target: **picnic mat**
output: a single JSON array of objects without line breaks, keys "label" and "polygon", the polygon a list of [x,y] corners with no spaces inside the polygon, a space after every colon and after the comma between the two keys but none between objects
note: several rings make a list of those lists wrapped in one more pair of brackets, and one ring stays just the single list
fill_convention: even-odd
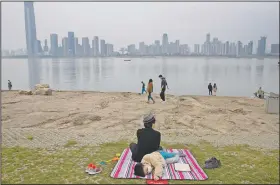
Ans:
[{"label": "picnic mat", "polygon": [[[165,149],[165,151],[170,152],[178,152],[182,153],[186,155],[186,157],[180,157],[178,163],[185,163],[190,165],[191,171],[189,172],[185,172],[175,171],[175,167],[174,164],[170,164],[165,167],[164,173],[162,179],[183,180],[204,180],[208,179],[207,175],[199,165],[194,157],[189,150],[185,149]],[[142,178],[134,175],[134,166],[137,164],[131,159],[132,154],[129,148],[126,148],[122,153],[119,160],[110,175],[113,178],[126,178],[131,179],[138,178]],[[143,179],[152,179],[152,174],[150,174],[143,178]]]}]

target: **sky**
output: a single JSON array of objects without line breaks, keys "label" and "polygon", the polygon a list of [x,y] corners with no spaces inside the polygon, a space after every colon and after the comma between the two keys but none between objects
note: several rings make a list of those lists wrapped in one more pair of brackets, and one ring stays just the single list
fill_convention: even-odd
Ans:
[{"label": "sky", "polygon": [[[130,44],[136,44],[137,49],[140,42],[144,41],[146,44],[150,44],[157,40],[162,40],[163,33],[167,33],[169,42],[179,39],[181,44],[189,44],[191,47],[194,44],[202,44],[206,39],[206,34],[210,32],[212,41],[212,37],[217,37],[222,41],[229,41],[236,42],[239,40],[246,44],[252,39],[255,47],[260,36],[267,36],[267,47],[270,48],[270,44],[275,43],[279,43],[279,4],[276,2],[182,2],[149,2],[145,3],[135,2],[45,2],[34,2],[37,37],[38,40],[50,39],[50,33],[58,33],[60,45],[62,37],[67,36],[68,31],[73,31],[80,42],[82,37],[89,37],[90,41],[95,36],[99,36],[99,39],[105,39],[107,43],[114,44],[115,51]],[[1,18],[2,49],[13,49],[26,48],[24,16],[24,6],[23,2],[2,2]]]}]

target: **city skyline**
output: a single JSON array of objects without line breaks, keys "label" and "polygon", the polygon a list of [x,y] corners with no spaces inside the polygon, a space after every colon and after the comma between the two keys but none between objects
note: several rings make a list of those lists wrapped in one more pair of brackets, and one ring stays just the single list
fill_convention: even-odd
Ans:
[{"label": "city skyline", "polygon": [[[145,5],[148,3],[115,3],[114,5],[118,6],[122,5],[133,7],[125,12],[133,19],[134,24],[128,24],[132,21],[117,19],[121,17],[115,14],[118,10],[114,10],[112,14],[115,19],[108,20],[110,16],[108,11],[113,9],[106,8],[106,15],[99,10],[92,8],[101,16],[93,18],[91,23],[84,26],[74,27],[78,23],[76,18],[71,19],[71,23],[68,27],[62,28],[67,31],[62,33],[57,26],[63,23],[59,21],[68,13],[62,11],[58,18],[51,24],[54,24],[51,28],[46,21],[53,15],[42,14],[42,4],[38,2],[34,4],[35,8],[37,31],[38,40],[44,41],[46,38],[50,44],[50,34],[54,33],[58,34],[58,42],[60,43],[63,37],[66,37],[69,31],[73,31],[79,40],[83,37],[88,37],[92,46],[92,39],[96,36],[112,43],[117,51],[122,47],[126,47],[131,44],[139,44],[137,42],[154,43],[154,40],[161,40],[162,33],[167,33],[170,41],[180,40],[180,43],[184,43],[189,45],[194,51],[193,44],[201,44],[205,41],[205,36],[208,32],[217,37],[224,42],[227,41],[238,42],[239,40],[244,43],[252,40],[255,46],[256,46],[260,36],[267,36],[267,49],[270,50],[270,45],[278,42],[279,25],[278,16],[271,16],[279,14],[279,10],[274,9],[271,3],[232,3],[231,9],[236,10],[236,8],[242,5],[237,18],[227,17],[228,21],[233,20],[232,25],[223,20],[213,13],[219,9],[224,10],[219,14],[230,15],[224,12],[229,9],[228,3],[179,3],[183,6],[179,9],[177,3],[168,3],[169,6],[158,3],[150,3],[151,7]],[[23,3],[10,3],[8,6],[3,3],[2,40],[2,49],[11,49],[24,48],[22,39],[14,39],[12,40],[7,38],[7,30],[16,24],[11,24],[7,26],[7,23],[11,17],[17,21],[17,17],[10,16],[7,21],[7,9],[12,15],[15,13],[13,9],[20,4],[21,8],[18,7],[17,12],[20,12]],[[205,8],[206,4],[211,10],[214,18],[210,20],[205,18],[206,10],[200,17],[200,24],[190,24],[197,23],[192,20],[188,21],[188,17],[197,16],[199,11]],[[199,9],[195,12],[189,12],[189,16],[184,19],[185,24],[177,24],[172,26],[172,22],[180,18],[174,11],[177,7],[176,11],[183,16],[182,10],[186,10],[191,7],[195,7]],[[63,5],[61,3],[43,3],[45,8],[44,12],[48,11],[48,6],[53,7],[57,4]],[[22,35],[21,31],[15,30],[10,30],[9,34],[14,33],[14,38]],[[147,15],[151,14],[156,4],[158,9],[152,18],[147,19]],[[140,9],[146,8],[146,12],[142,22],[138,13],[144,12]],[[107,19],[106,24],[101,24],[99,19],[103,14]],[[73,3],[68,3],[64,3],[66,10],[70,10]],[[247,15],[248,20],[245,18],[245,24],[240,18],[246,11]],[[98,6],[96,7],[105,6],[102,3],[87,3],[88,6],[93,4]],[[84,22],[89,19],[80,14],[78,17]],[[166,15],[161,15],[162,19],[159,18],[160,13],[170,12],[169,17]],[[84,3],[74,3],[78,7],[84,6]],[[81,29],[86,30],[85,33],[90,31],[90,34],[82,34]],[[133,27],[142,28],[136,32],[132,29]],[[241,27],[237,29],[236,24],[239,20]],[[141,8],[134,13],[135,7]],[[249,29],[255,24],[254,31]],[[15,47],[7,47],[14,45],[15,40],[17,44]],[[230,28],[237,34],[231,34]],[[42,24],[42,17],[45,21],[45,24]],[[19,27],[19,22],[15,21]],[[146,27],[148,23],[151,27]],[[105,29],[107,26],[111,30]],[[166,30],[161,28],[166,26]],[[199,27],[204,27],[204,29],[199,29]],[[256,17],[255,21],[251,18]],[[84,11],[88,12],[89,8]],[[259,16],[254,13],[258,12]],[[91,30],[93,26],[95,30]],[[147,36],[147,32],[151,33]],[[41,36],[46,34],[49,36]],[[265,26],[270,24],[270,27]],[[42,32],[42,27],[45,28]]]}]

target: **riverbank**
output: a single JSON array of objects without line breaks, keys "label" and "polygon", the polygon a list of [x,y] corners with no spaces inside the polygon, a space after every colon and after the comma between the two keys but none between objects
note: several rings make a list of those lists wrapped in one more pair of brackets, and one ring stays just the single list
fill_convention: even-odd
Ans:
[{"label": "riverbank", "polygon": [[59,92],[55,91],[52,96],[19,95],[17,91],[2,91],[2,144],[6,147],[15,146],[47,148],[62,147],[70,141],[74,141],[80,145],[98,145],[104,143],[123,141],[136,141],[135,133],[138,128],[142,127],[141,118],[146,112],[153,111],[156,115],[156,124],[155,129],[161,131],[163,142],[170,144],[174,143],[179,144],[196,144],[203,140],[211,143],[215,146],[219,146],[245,144],[254,147],[266,149],[279,149],[279,115],[266,114],[264,110],[264,100],[251,98],[223,97],[183,96],[174,96],[168,95],[166,104],[160,103],[159,95],[154,95],[156,102],[155,104],[146,104],[147,95],[128,93],[110,93],[88,92]]},{"label": "riverbank", "polygon": [[[145,56],[139,55],[131,55],[109,56],[100,57],[88,56],[74,56],[76,57],[62,56],[56,57],[48,55],[43,55],[41,56],[37,56],[34,58],[45,59],[61,59],[65,58],[70,59],[68,58],[75,59],[81,59],[86,58],[84,59],[93,58],[97,59],[100,58],[125,58],[123,59],[130,58],[161,58],[159,57],[166,58],[233,58],[240,59],[238,58],[253,59],[267,59],[265,58],[272,59],[279,59],[279,55],[272,55],[260,56],[256,55],[242,56],[235,56],[227,55],[229,56],[219,55],[169,55],[171,56],[165,55],[167,56],[161,55],[158,56],[154,55],[143,55]],[[26,59],[30,58],[26,55],[19,55],[17,56],[4,56],[1,58],[6,59]]]}]

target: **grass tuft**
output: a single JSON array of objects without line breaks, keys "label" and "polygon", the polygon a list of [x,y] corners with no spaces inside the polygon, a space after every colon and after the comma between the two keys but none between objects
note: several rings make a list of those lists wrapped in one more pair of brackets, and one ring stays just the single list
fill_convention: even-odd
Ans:
[{"label": "grass tuft", "polygon": [[33,136],[29,135],[26,137],[28,140],[33,140]]},{"label": "grass tuft", "polygon": [[63,146],[65,147],[69,147],[73,146],[77,144],[77,141],[73,140],[68,140],[68,142]]}]

